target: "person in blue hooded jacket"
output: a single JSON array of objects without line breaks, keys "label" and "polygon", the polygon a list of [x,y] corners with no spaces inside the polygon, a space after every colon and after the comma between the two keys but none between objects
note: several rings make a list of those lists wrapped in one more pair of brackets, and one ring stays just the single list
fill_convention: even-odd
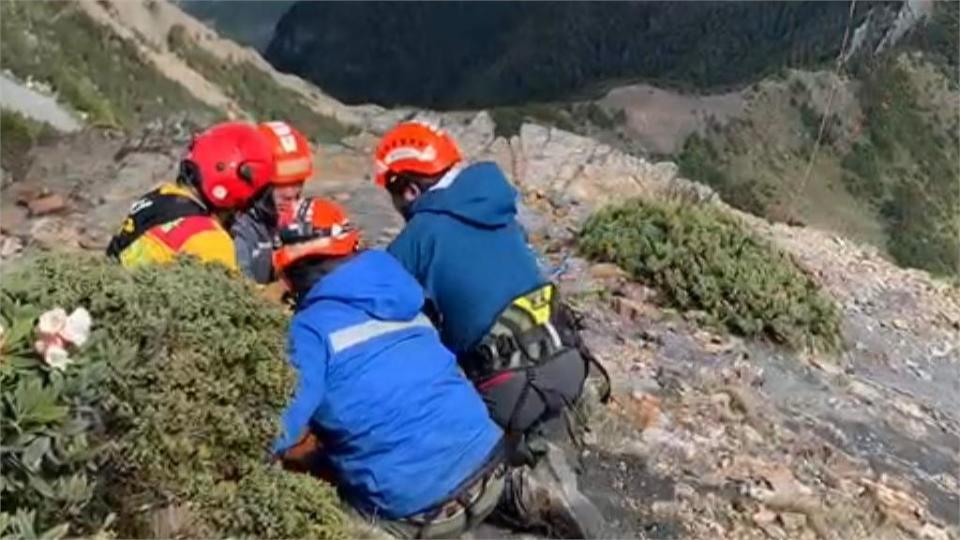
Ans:
[{"label": "person in blue hooded jacket", "polygon": [[550,500],[552,488],[529,475],[512,475],[503,458],[502,431],[492,422],[478,394],[457,368],[454,356],[442,345],[429,319],[421,313],[424,302],[422,290],[409,274],[385,251],[359,251],[359,236],[338,204],[320,199],[306,199],[280,224],[280,247],[274,252],[274,266],[298,301],[289,336],[290,360],[299,375],[295,394],[282,415],[282,432],[274,443],[273,454],[295,469],[310,471],[335,483],[346,502],[397,537],[447,538],[460,535],[487,517],[499,504],[500,514],[530,525],[544,522],[556,512],[542,502]]},{"label": "person in blue hooded jacket", "polygon": [[274,266],[296,296],[297,304],[289,335],[290,360],[299,375],[295,394],[282,416],[282,432],[274,444],[275,456],[291,458],[305,454],[303,446],[317,443],[321,451],[313,453],[313,468],[335,482],[344,499],[362,514],[377,518],[387,530],[401,536],[446,536],[481,520],[494,509],[503,489],[504,473],[500,453],[502,432],[489,418],[480,397],[458,371],[453,355],[442,346],[428,318],[420,313],[423,303],[422,289],[392,257],[381,251],[358,251],[359,236],[337,204],[321,199],[307,199],[299,205],[293,218],[280,229],[281,246],[274,254]]},{"label": "person in blue hooded jacket", "polygon": [[516,219],[518,194],[495,163],[485,162],[466,165],[454,140],[446,132],[424,123],[406,121],[386,134],[375,152],[375,181],[389,191],[394,205],[406,220],[406,225],[387,248],[420,283],[437,310],[442,341],[457,355],[460,365],[481,392],[494,420],[506,430],[517,462],[535,462],[538,456],[529,443],[531,432],[578,400],[587,374],[587,364],[573,320],[560,303],[556,289],[541,273],[536,257]]}]

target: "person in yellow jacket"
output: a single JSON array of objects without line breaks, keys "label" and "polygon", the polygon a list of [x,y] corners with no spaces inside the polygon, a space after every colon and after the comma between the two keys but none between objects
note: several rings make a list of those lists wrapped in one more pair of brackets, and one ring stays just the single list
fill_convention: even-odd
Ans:
[{"label": "person in yellow jacket", "polygon": [[258,193],[267,186],[276,172],[273,150],[269,142],[256,126],[241,122],[228,122],[215,125],[194,138],[185,157],[180,163],[176,182],[163,184],[136,201],[118,232],[111,240],[106,253],[128,268],[150,263],[167,263],[182,253],[195,256],[203,261],[219,263],[237,270],[234,243],[222,224],[222,218],[229,213],[245,208]]}]

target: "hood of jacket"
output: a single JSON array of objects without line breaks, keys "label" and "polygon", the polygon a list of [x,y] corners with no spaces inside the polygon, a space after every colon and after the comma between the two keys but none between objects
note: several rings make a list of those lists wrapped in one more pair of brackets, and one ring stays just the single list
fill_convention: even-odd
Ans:
[{"label": "hood of jacket", "polygon": [[381,250],[367,250],[360,253],[325,276],[315,284],[301,301],[300,309],[304,309],[314,303],[325,300],[330,300],[346,304],[363,311],[375,319],[405,321],[417,316],[423,305],[424,298],[421,287],[396,260],[393,256]]},{"label": "hood of jacket", "polygon": [[472,224],[488,228],[501,227],[513,221],[517,211],[516,202],[518,193],[494,162],[480,162],[464,167],[448,186],[429,190],[412,203],[410,210],[412,216],[422,213],[435,213],[446,214]]}]

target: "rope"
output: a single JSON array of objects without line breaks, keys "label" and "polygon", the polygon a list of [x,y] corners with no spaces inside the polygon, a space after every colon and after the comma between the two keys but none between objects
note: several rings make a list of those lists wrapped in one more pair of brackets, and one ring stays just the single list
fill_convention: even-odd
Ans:
[{"label": "rope", "polygon": [[808,182],[826,130],[826,125],[831,113],[841,71],[845,62],[846,51],[849,39],[851,24],[854,14],[857,0],[851,0],[846,24],[839,54],[838,54],[834,71],[835,80],[831,87],[827,102],[821,120],[818,133],[803,177],[797,188],[793,192],[790,199],[788,216],[795,216],[795,202],[799,194],[803,192]]}]

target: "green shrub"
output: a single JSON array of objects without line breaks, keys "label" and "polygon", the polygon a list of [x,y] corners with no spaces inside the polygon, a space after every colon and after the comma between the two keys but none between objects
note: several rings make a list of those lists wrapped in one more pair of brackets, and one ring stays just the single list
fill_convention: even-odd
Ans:
[{"label": "green shrub", "polygon": [[869,140],[855,142],[848,154],[844,156],[841,163],[844,168],[854,174],[846,174],[844,177],[848,190],[854,195],[861,197],[875,205],[882,203],[886,196],[886,187],[882,173],[882,163],[879,153]]},{"label": "green shrub", "polygon": [[681,175],[692,180],[703,183],[715,189],[723,200],[735,207],[762,217],[767,217],[775,194],[774,187],[755,180],[734,181],[724,170],[719,151],[707,137],[694,133],[687,138],[681,152],[675,159]]},{"label": "green shrub", "polygon": [[880,209],[889,237],[887,248],[898,263],[942,274],[957,274],[960,249],[960,144],[955,130],[946,130],[940,135],[930,122],[930,112],[920,105],[908,72],[893,58],[885,58],[872,67],[867,80],[860,88],[866,121],[863,139],[857,141],[841,163],[848,172],[845,178],[851,192],[865,195],[872,204]]},{"label": "green shrub", "polygon": [[40,310],[31,305],[19,305],[4,293],[0,300],[0,323],[4,329],[0,351],[0,387],[2,391],[0,430],[2,434],[2,481],[0,496],[3,500],[3,512],[0,516],[0,535],[12,534],[25,538],[47,530],[50,536],[62,536],[68,532],[71,522],[85,530],[93,530],[99,524],[86,519],[81,513],[93,496],[93,480],[90,473],[96,470],[95,456],[99,448],[88,437],[98,418],[89,412],[98,404],[98,394],[92,390],[106,379],[106,364],[102,361],[83,362],[64,372],[53,370],[43,363],[33,349],[33,329]]},{"label": "green shrub", "polygon": [[589,257],[618,264],[635,278],[649,282],[660,290],[670,302],[682,309],[704,311],[715,322],[745,336],[765,336],[775,341],[793,346],[834,347],[838,342],[838,315],[835,305],[821,293],[813,280],[794,265],[787,256],[747,232],[739,222],[711,207],[667,204],[651,204],[635,200],[622,205],[602,209],[588,220],[580,236],[580,250]]},{"label": "green shrub", "polygon": [[62,1],[0,2],[0,39],[3,51],[1,65],[23,79],[30,77],[49,83],[65,101],[75,109],[87,113],[92,124],[131,126],[173,113],[190,112],[211,116],[214,112],[177,83],[169,79],[142,58],[134,46],[90,18],[77,4]]},{"label": "green shrub", "polygon": [[9,171],[15,179],[19,179],[27,170],[30,164],[29,151],[36,144],[51,139],[56,136],[56,130],[48,124],[30,119],[17,112],[6,109],[0,109],[0,153],[0,164],[5,170]]},{"label": "green shrub", "polygon": [[353,134],[356,130],[339,122],[336,118],[317,113],[304,103],[301,96],[276,82],[270,75],[251,63],[223,61],[196,44],[181,25],[174,25],[168,34],[168,45],[195,70],[211,81],[223,88],[240,106],[260,120],[282,119],[292,122],[312,140],[327,142],[338,142],[346,136]]},{"label": "green shrub", "polygon": [[819,137],[820,126],[822,122],[822,116],[815,111],[807,102],[801,102],[798,106],[799,117],[804,130],[811,140],[815,140]]},{"label": "green shrub", "polygon": [[[82,365],[106,364],[108,377],[86,388],[95,392],[103,433],[89,434],[105,446],[89,463],[96,469],[94,495],[83,511],[93,523],[111,512],[116,513],[115,529],[122,537],[150,537],[151,511],[175,505],[188,507],[192,518],[188,535],[200,536],[289,537],[313,536],[330,537],[346,535],[333,490],[322,482],[271,468],[263,463],[277,430],[279,413],[290,395],[294,378],[283,357],[287,319],[283,311],[260,299],[251,287],[217,266],[186,261],[168,267],[149,267],[129,272],[100,257],[54,254],[21,262],[3,278],[4,297],[21,304],[37,306],[85,306],[92,314],[96,331]],[[44,505],[23,504],[25,510],[46,511]]]},{"label": "green shrub", "polygon": [[291,474],[278,467],[255,469],[234,485],[212,492],[211,506],[227,510],[213,515],[211,521],[216,530],[255,531],[258,538],[286,538],[292,535],[314,539],[340,538],[348,525],[336,503],[327,490],[318,490],[316,478],[303,474]]}]

